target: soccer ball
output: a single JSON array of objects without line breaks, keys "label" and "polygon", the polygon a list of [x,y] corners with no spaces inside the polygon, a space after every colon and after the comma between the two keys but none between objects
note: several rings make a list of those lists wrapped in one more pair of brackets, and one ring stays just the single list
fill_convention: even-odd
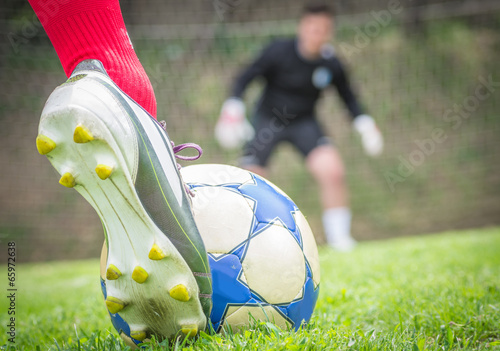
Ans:
[{"label": "soccer ball", "polygon": [[213,307],[211,315],[211,321],[215,330],[220,331],[225,325],[234,331],[249,325],[252,320],[270,321],[285,329],[292,327],[296,329],[309,320],[315,307],[319,291],[320,275],[318,253],[313,234],[304,216],[290,198],[280,189],[260,176],[239,168],[225,165],[208,165],[189,166],[181,170],[184,180],[194,194],[193,201],[194,217],[208,253],[213,282]]},{"label": "soccer ball", "polygon": [[[319,293],[320,273],[317,247],[311,230],[304,216],[290,198],[277,187],[260,176],[239,168],[225,165],[206,164],[186,167],[181,170],[182,177],[193,194],[192,201],[194,217],[207,250],[213,281],[213,307],[210,318],[214,329],[219,332],[225,328],[235,331],[248,326],[254,321],[271,321],[283,329],[293,328],[298,329],[302,323],[308,322],[314,309]],[[129,345],[140,343],[130,338],[130,328],[118,314],[110,314],[113,325]],[[101,285],[103,293],[106,297],[105,275],[107,250],[104,245],[101,257]]]}]

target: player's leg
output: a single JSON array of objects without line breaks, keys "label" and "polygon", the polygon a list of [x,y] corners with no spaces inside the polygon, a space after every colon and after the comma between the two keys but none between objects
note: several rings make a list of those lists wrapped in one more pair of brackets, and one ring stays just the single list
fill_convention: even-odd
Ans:
[{"label": "player's leg", "polygon": [[[95,209],[102,220],[108,245],[107,290],[106,304],[111,313],[118,313],[130,327],[130,336],[139,341],[153,334],[170,338],[180,332],[191,336],[205,327],[211,310],[211,279],[206,252],[192,215],[189,200],[178,172],[172,147],[168,135],[146,110],[155,113],[154,94],[128,39],[117,0],[79,0],[60,3],[52,15],[46,18],[46,5],[54,2],[32,1],[33,6],[51,37],[65,69],[74,69],[68,81],[53,91],[43,110],[36,144],[40,153],[46,155],[61,176],[60,183],[67,187],[74,187]],[[93,57],[108,63],[107,68]]]},{"label": "player's leg", "polygon": [[309,153],[306,159],[306,164],[308,169],[320,186],[321,200],[324,209],[343,207],[348,207],[348,193],[345,178],[345,174],[344,165],[341,156],[336,147],[330,144],[325,144],[316,147]]},{"label": "player's leg", "polygon": [[148,77],[135,53],[124,23],[118,0],[81,0],[63,1],[29,0],[30,3],[44,28],[56,51],[66,74],[69,77],[79,63],[87,59],[96,59],[102,62],[106,71],[113,81],[129,96],[156,118],[156,102],[154,92]]},{"label": "player's leg", "polygon": [[323,222],[326,238],[329,245],[339,250],[346,251],[352,249],[355,243],[350,234],[351,214],[349,207],[348,191],[345,180],[345,173],[343,161],[337,149],[323,133],[318,123],[315,119],[306,119],[293,125],[293,143],[306,157],[306,164],[309,171],[313,176],[319,187],[320,194],[323,210]]}]

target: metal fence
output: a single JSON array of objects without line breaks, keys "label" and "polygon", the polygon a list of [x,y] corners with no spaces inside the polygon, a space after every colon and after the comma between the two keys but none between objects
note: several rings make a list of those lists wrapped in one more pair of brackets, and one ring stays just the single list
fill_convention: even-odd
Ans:
[{"label": "metal fence", "polygon": [[[320,121],[333,137],[345,160],[353,213],[353,236],[363,240],[427,233],[450,229],[500,224],[500,125],[499,118],[500,64],[500,3],[496,1],[432,1],[428,0],[352,1],[336,2],[336,51],[349,68],[353,82],[367,111],[376,119],[386,139],[386,149],[381,158],[371,159],[363,154],[359,141],[351,129],[347,114],[335,93],[327,92],[320,102]],[[139,57],[152,81],[158,101],[158,117],[167,121],[170,135],[176,143],[191,141],[199,143],[206,151],[199,162],[235,164],[240,152],[223,150],[215,143],[212,131],[232,78],[272,38],[294,35],[297,17],[304,2],[279,0],[257,1],[238,0],[184,1],[122,1],[122,8],[129,32]],[[34,142],[40,113],[48,94],[66,79],[55,53],[27,2],[8,0],[0,5],[0,177],[0,241],[17,240],[20,246],[18,256],[21,261],[97,257],[104,238],[98,216],[76,191],[58,186],[57,175],[45,158],[38,155]],[[272,158],[269,178],[287,192],[307,215],[319,242],[323,242],[320,208],[316,185],[305,169],[300,156],[284,144]],[[251,86],[246,98],[249,107],[257,97],[261,86],[257,82]]]}]

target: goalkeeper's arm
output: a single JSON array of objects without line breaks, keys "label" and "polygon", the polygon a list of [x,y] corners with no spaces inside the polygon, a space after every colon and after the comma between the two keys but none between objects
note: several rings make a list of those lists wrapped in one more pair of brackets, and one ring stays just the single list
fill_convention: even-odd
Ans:
[{"label": "goalkeeper's arm", "polygon": [[235,80],[231,92],[231,97],[226,100],[223,104],[219,118],[215,128],[215,136],[221,146],[225,148],[234,148],[239,147],[245,142],[249,140],[253,137],[254,133],[253,129],[247,120],[245,114],[246,109],[242,97],[246,88],[252,80],[259,76],[265,77],[272,68],[273,62],[273,44],[270,44],[255,61],[239,74]]},{"label": "goalkeeper's arm", "polygon": [[352,124],[354,129],[360,134],[363,147],[366,153],[371,156],[377,156],[381,154],[383,150],[383,137],[372,117],[364,113],[352,89],[347,75],[339,61],[338,64],[338,72],[333,83],[336,87],[350,114],[353,119]]}]

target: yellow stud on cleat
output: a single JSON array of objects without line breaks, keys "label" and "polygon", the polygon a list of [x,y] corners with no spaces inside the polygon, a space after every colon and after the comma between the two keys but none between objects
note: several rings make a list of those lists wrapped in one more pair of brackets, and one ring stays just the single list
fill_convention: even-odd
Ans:
[{"label": "yellow stud on cleat", "polygon": [[179,284],[170,289],[169,293],[172,298],[177,300],[180,301],[185,302],[189,301],[190,297],[187,289],[185,285]]},{"label": "yellow stud on cleat", "polygon": [[109,280],[115,280],[119,278],[122,274],[118,268],[115,265],[111,264],[110,264],[106,272],[106,278]]},{"label": "yellow stud on cleat", "polygon": [[192,337],[196,335],[198,331],[198,329],[197,325],[186,325],[181,327],[181,331],[188,337]]},{"label": "yellow stud on cleat", "polygon": [[96,174],[98,175],[100,179],[104,180],[108,178],[111,174],[113,170],[113,168],[109,166],[101,164],[99,164],[95,169]]},{"label": "yellow stud on cleat", "polygon": [[48,137],[44,135],[38,135],[36,139],[36,144],[38,152],[42,155],[45,155],[49,153],[56,148],[56,144],[53,140]]},{"label": "yellow stud on cleat", "polygon": [[151,249],[148,256],[150,260],[160,260],[166,257],[166,255],[157,244],[154,244]]},{"label": "yellow stud on cleat", "polygon": [[78,125],[75,129],[73,139],[75,143],[86,143],[91,141],[95,139],[94,138],[90,131],[85,127],[81,125]]},{"label": "yellow stud on cleat", "polygon": [[75,186],[75,180],[72,174],[68,172],[63,174],[59,181],[60,184],[66,187],[71,188]]},{"label": "yellow stud on cleat", "polygon": [[149,275],[148,274],[142,267],[138,266],[136,266],[132,274],[132,279],[138,283],[141,284],[145,282]]},{"label": "yellow stud on cleat", "polygon": [[132,337],[134,339],[139,341],[143,341],[146,337],[146,332],[144,331],[131,331],[130,333],[130,337]]},{"label": "yellow stud on cleat", "polygon": [[110,296],[108,296],[105,302],[108,309],[110,313],[114,314],[122,310],[126,305],[123,301],[117,298]]}]

